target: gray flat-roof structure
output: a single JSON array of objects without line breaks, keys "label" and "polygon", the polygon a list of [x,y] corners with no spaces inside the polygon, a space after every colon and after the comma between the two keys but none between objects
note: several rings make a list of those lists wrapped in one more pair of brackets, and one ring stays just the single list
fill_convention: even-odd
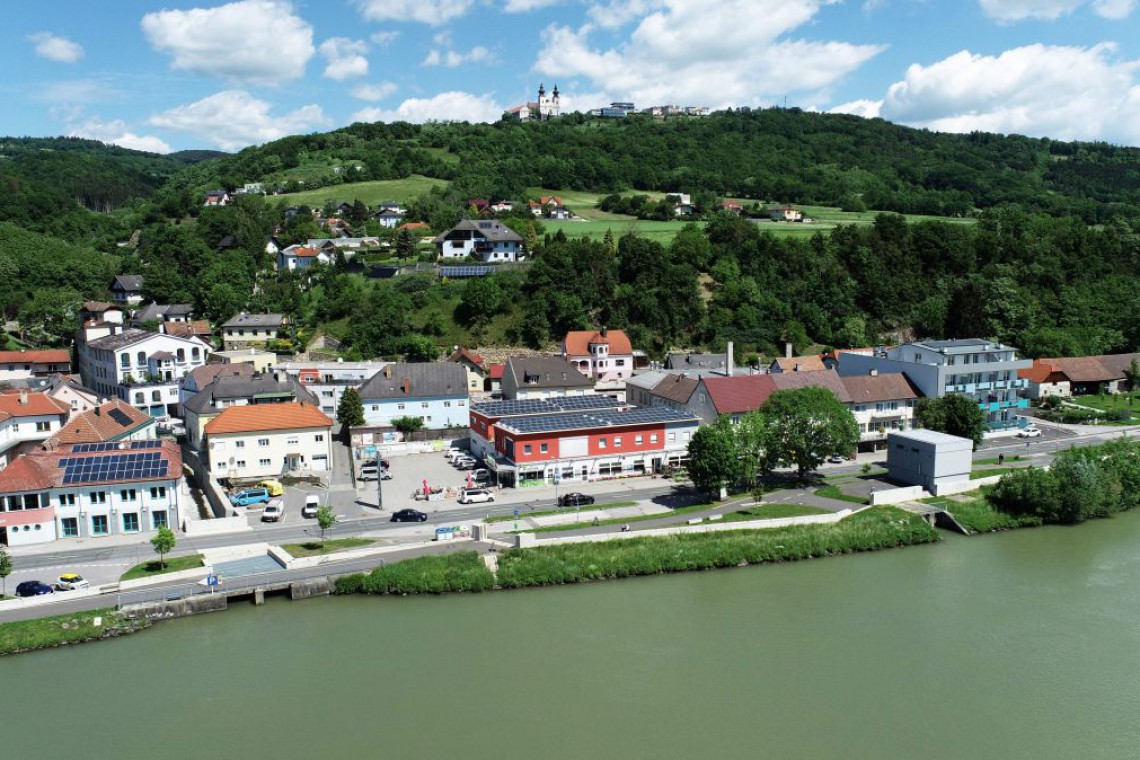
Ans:
[{"label": "gray flat-roof structure", "polygon": [[969,480],[972,467],[973,440],[925,429],[889,433],[887,445],[888,454],[887,465],[890,479],[906,484],[922,486],[927,491],[935,493],[939,485]]}]

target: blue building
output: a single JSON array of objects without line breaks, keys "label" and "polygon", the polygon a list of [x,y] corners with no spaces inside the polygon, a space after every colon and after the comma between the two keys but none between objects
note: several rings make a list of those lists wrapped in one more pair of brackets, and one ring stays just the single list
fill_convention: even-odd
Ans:
[{"label": "blue building", "polygon": [[467,376],[463,365],[451,362],[432,363],[398,363],[387,365],[364,384],[359,391],[363,402],[366,426],[388,426],[399,417],[420,417],[425,429],[441,429],[453,427],[467,427],[469,423]]},{"label": "blue building", "polygon": [[1032,360],[1018,359],[1015,348],[981,338],[914,342],[887,349],[878,349],[869,355],[847,352],[842,353],[839,362],[839,374],[845,376],[903,372],[926,397],[939,397],[952,393],[959,393],[974,399],[985,414],[989,430],[1000,430],[1018,425],[1018,411],[1028,406],[1027,390],[1029,381],[1018,376],[1018,371],[1032,366]]}]

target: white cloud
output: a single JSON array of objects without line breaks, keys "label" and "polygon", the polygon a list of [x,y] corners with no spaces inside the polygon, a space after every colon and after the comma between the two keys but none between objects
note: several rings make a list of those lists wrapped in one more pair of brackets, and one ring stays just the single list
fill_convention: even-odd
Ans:
[{"label": "white cloud", "polygon": [[1018,133],[1062,139],[1098,139],[1140,145],[1140,88],[1135,81],[1140,62],[1116,60],[1116,46],[1109,43],[1087,48],[1032,45],[1008,50],[997,56],[984,56],[962,51],[928,66],[911,65],[904,79],[891,85],[882,103],[881,116],[892,121],[941,131],[962,132],[977,130],[1002,133]]},{"label": "white cloud", "polygon": [[507,0],[502,10],[508,13],[523,13],[551,6],[565,2],[565,0]]},{"label": "white cloud", "polygon": [[173,68],[224,78],[232,81],[265,84],[278,84],[300,78],[314,53],[312,27],[293,12],[292,5],[284,0],[243,0],[207,9],[167,10],[146,14],[140,24],[146,37],[155,50],[171,55]]},{"label": "white cloud", "polygon": [[1051,21],[1073,12],[1085,5],[1089,5],[1096,14],[1108,19],[1121,19],[1129,15],[1136,5],[1136,0],[1059,0],[978,0],[984,13],[994,20],[1005,23],[1029,19]]},{"label": "white cloud", "polygon": [[366,21],[409,21],[437,26],[468,13],[475,0],[356,0],[356,4]]},{"label": "white cloud", "polygon": [[869,118],[878,118],[884,101],[880,100],[860,99],[832,107],[829,111],[830,113],[845,114],[849,114]]},{"label": "white cloud", "polygon": [[270,114],[271,104],[253,97],[245,91],[228,89],[195,102],[177,107],[150,117],[148,125],[185,132],[226,150],[234,150],[254,144],[259,144],[288,135],[306,132],[316,127],[328,125],[329,121],[318,105],[306,105],[290,113],[280,115]]},{"label": "white cloud", "polygon": [[[723,0],[714,4],[701,0],[651,0],[637,5],[645,13],[624,44],[616,48],[597,50],[589,45],[590,23],[577,30],[553,25],[544,31],[544,43],[533,69],[550,77],[583,77],[610,99],[629,100],[644,106],[671,103],[709,106],[758,105],[791,92],[824,92],[883,49],[879,46],[786,39],[789,33],[812,22],[822,7],[836,0]],[[615,10],[616,5],[594,7]]]},{"label": "white cloud", "polygon": [[481,96],[459,91],[453,91],[439,94],[433,97],[424,99],[418,98],[406,100],[393,110],[374,108],[363,109],[352,116],[350,120],[363,122],[380,121],[386,122],[403,121],[421,123],[429,121],[454,121],[487,122],[498,121],[505,109],[488,96]]},{"label": "white cloud", "polygon": [[476,46],[466,53],[462,53],[452,50],[445,51],[431,50],[421,65],[428,66],[444,66],[453,68],[470,63],[479,63],[487,65],[495,62],[493,54],[486,48],[482,46]]},{"label": "white cloud", "polygon": [[54,61],[66,63],[74,63],[84,56],[84,50],[79,44],[65,38],[57,36],[48,32],[40,32],[28,36],[27,39],[35,44],[35,54],[39,57]]},{"label": "white cloud", "polygon": [[375,44],[382,47],[389,45],[399,37],[400,33],[397,31],[380,31],[373,33],[370,37],[371,41]]},{"label": "white cloud", "polygon": [[130,131],[124,121],[116,120],[104,122],[94,118],[69,129],[68,136],[92,139],[130,149],[155,153],[169,153],[173,150],[166,142],[157,137],[149,135],[139,135]]},{"label": "white cloud", "polygon": [[367,50],[367,44],[363,41],[339,37],[327,39],[319,46],[318,51],[325,57],[328,62],[323,75],[328,78],[340,81],[349,78],[367,75],[369,64],[365,54]]},{"label": "white cloud", "polygon": [[588,12],[592,22],[603,28],[611,29],[623,26],[653,10],[659,9],[664,6],[663,0],[611,0],[606,4],[596,4],[591,6]]},{"label": "white cloud", "polygon": [[351,96],[358,99],[368,101],[378,101],[387,97],[397,91],[398,87],[394,82],[387,81],[374,84],[362,84],[357,86],[350,91]]}]

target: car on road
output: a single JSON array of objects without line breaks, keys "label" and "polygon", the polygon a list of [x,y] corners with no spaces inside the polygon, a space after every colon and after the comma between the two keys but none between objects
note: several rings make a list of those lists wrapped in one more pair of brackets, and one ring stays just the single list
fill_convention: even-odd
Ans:
[{"label": "car on road", "polygon": [[494,502],[494,494],[489,490],[485,488],[462,488],[458,499],[458,503],[463,504]]},{"label": "car on road", "polygon": [[64,573],[59,576],[55,584],[55,589],[60,591],[77,590],[84,590],[89,588],[89,582],[77,573]]},{"label": "car on road", "polygon": [[1023,438],[1027,438],[1038,437],[1042,435],[1041,430],[1034,426],[1030,425],[1025,427],[1018,431],[1017,436]]},{"label": "car on road", "polygon": [[320,507],[320,497],[315,494],[311,494],[306,497],[305,503],[301,511],[301,516],[304,518],[315,518]]},{"label": "car on road", "polygon": [[393,476],[390,470],[382,468],[378,469],[374,463],[370,463],[363,466],[358,480],[362,481],[381,480],[391,480]]},{"label": "car on road", "polygon": [[423,522],[427,521],[428,517],[426,513],[413,509],[409,508],[395,511],[390,519],[391,522]]},{"label": "car on road", "polygon": [[281,497],[284,493],[284,486],[279,482],[275,480],[265,480],[258,483],[256,487],[259,488],[264,488],[268,493],[270,497]]},{"label": "car on road", "polygon": [[284,502],[280,499],[275,499],[267,504],[262,514],[261,519],[262,522],[279,522],[283,518],[285,511]]},{"label": "car on road", "polygon": [[586,505],[593,505],[595,502],[595,498],[588,495],[576,492],[561,495],[558,500],[558,506],[563,507],[574,507]]},{"label": "car on road", "polygon": [[843,463],[849,461],[845,457],[838,455],[832,455],[827,458],[827,462],[835,464]]},{"label": "car on road", "polygon": [[267,489],[263,488],[253,488],[240,491],[231,497],[231,503],[235,506],[248,506],[261,503],[268,503],[271,497]]},{"label": "car on road", "polygon": [[31,580],[19,583],[16,588],[15,593],[17,597],[30,597],[55,593],[54,590],[50,585],[37,580]]}]

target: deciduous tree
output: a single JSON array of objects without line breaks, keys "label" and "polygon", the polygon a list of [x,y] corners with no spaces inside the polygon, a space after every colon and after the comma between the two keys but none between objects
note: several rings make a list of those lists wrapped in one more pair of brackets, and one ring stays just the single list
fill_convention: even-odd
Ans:
[{"label": "deciduous tree", "polygon": [[924,428],[973,440],[975,450],[982,441],[986,423],[984,414],[976,402],[963,394],[954,393],[935,398],[921,398],[915,408],[915,419]]},{"label": "deciduous tree", "polygon": [[765,421],[764,444],[764,460],[768,468],[787,466],[795,467],[800,478],[823,463],[829,456],[846,456],[856,449],[859,438],[858,426],[852,413],[829,389],[818,387],[799,388],[774,392],[762,408]]},{"label": "deciduous tree", "polygon": [[160,561],[159,565],[160,569],[165,568],[164,555],[170,552],[175,548],[176,542],[176,537],[172,530],[166,526],[161,526],[155,536],[150,540],[154,551],[160,555]]}]

